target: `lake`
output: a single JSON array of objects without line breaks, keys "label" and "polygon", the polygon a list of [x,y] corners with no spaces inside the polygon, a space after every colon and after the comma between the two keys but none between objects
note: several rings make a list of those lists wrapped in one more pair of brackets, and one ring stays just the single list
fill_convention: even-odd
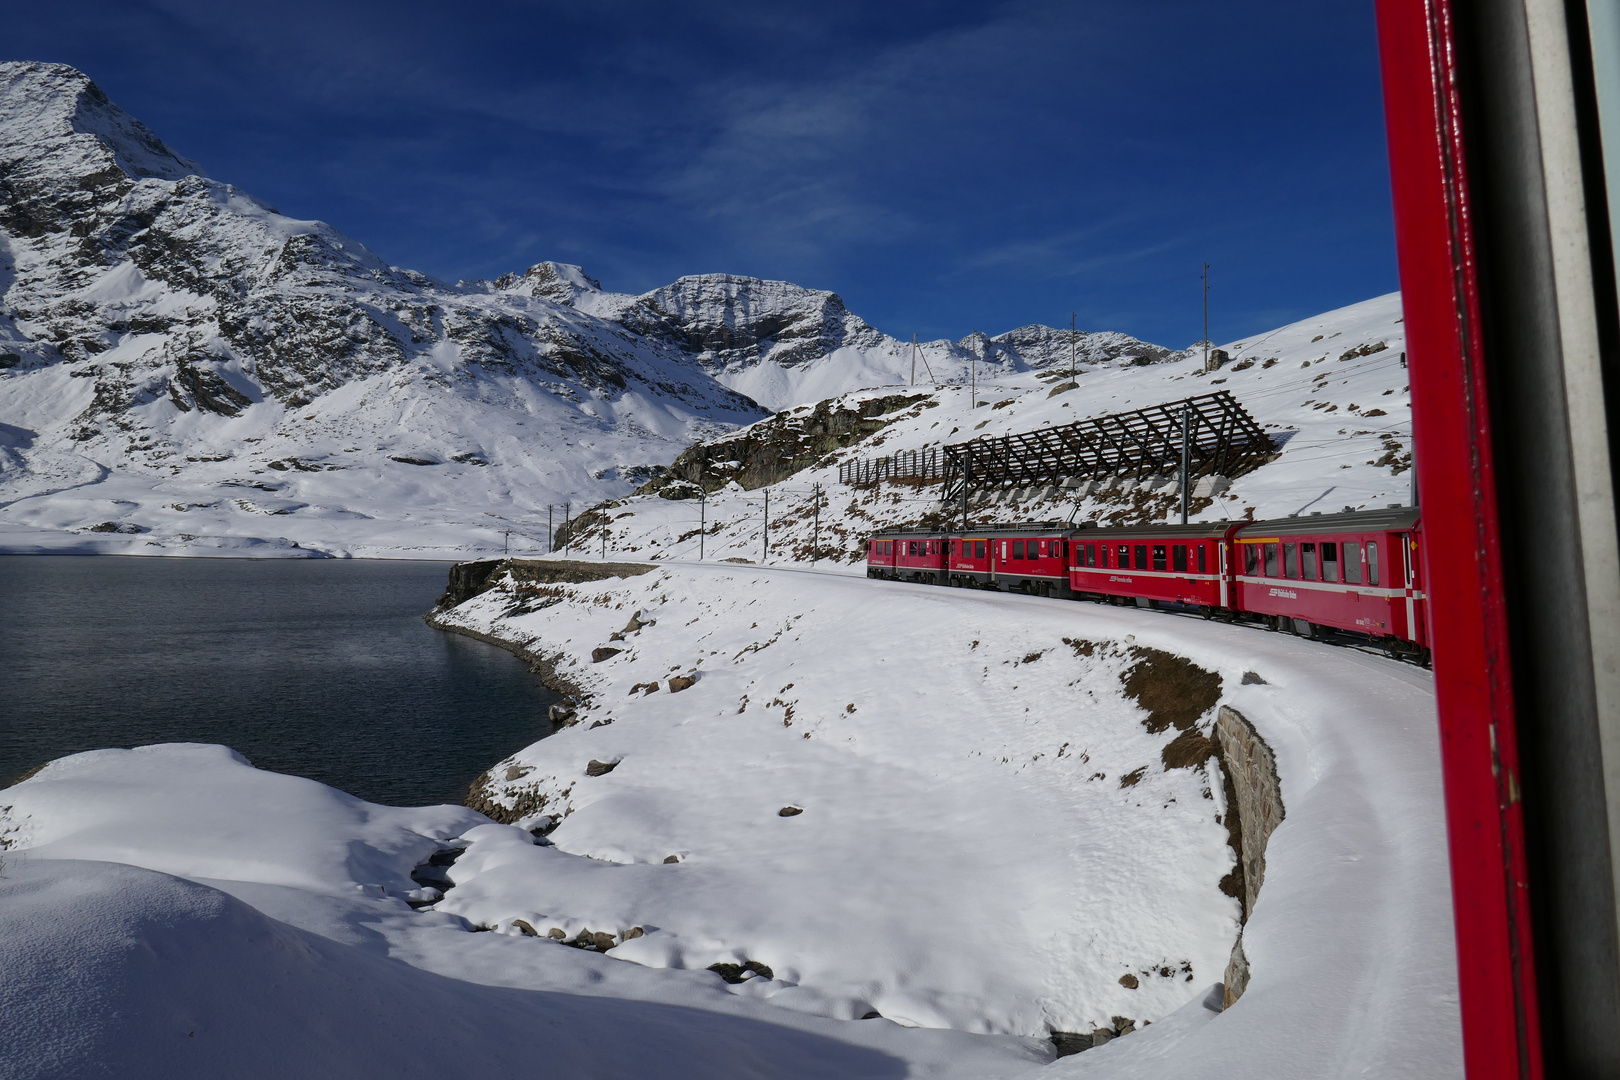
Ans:
[{"label": "lake", "polygon": [[0,787],[45,761],[82,750],[179,741],[225,743],[262,768],[309,777],[373,801],[399,806],[460,801],[475,776],[513,752],[552,731],[546,711],[557,699],[519,659],[490,645],[429,628],[421,619],[445,587],[449,563],[378,560],[266,560],[64,556],[0,556]]}]

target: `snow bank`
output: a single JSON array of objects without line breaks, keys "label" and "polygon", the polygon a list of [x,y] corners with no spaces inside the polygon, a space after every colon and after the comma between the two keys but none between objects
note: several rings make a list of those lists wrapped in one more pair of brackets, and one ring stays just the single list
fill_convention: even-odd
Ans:
[{"label": "snow bank", "polygon": [[[731,565],[667,564],[638,577],[562,585],[505,583],[443,616],[546,656],[582,693],[577,724],[492,767],[483,794],[504,825],[462,807],[378,807],[305,780],[262,772],[223,748],[180,744],[66,757],[1,793],[0,965],[23,974],[0,988],[0,1029],[23,1053],[0,1054],[2,1076],[143,1075],[163,1039],[183,1040],[199,1075],[216,1074],[214,1052],[272,1074],[374,1075],[351,1062],[375,1046],[375,1073],[471,1074],[474,1064],[547,1061],[568,1075],[1023,1076],[1038,1068],[1096,1076],[1460,1076],[1461,1062],[1437,755],[1428,674],[1367,654],[1166,614]],[[1243,934],[1253,974],[1245,996],[1223,1014],[1208,1005],[1237,931],[1237,905],[1218,884],[1233,862],[1202,768],[1167,768],[1161,753],[1183,723],[1205,730],[1217,700],[1243,712],[1275,750],[1288,816],[1270,839],[1265,884]],[[1153,652],[1183,657],[1204,672],[1147,712],[1120,678]],[[1121,1027],[1136,1020],[1136,1032],[1052,1065],[1049,1033]],[[450,888],[433,892],[410,875],[436,852]],[[278,1032],[309,1029],[307,1041],[263,1050]]]},{"label": "snow bank", "polygon": [[[659,968],[757,961],[772,969],[738,989],[790,1008],[857,1017],[867,1007],[905,1023],[1035,1035],[1116,1025],[1118,1017],[1162,1022],[1062,1065],[1109,1075],[1460,1075],[1459,1034],[1436,737],[1428,673],[1357,652],[1166,614],[754,568],[683,564],[631,579],[540,587],[510,584],[458,606],[445,619],[551,656],[560,675],[586,691],[578,723],[492,769],[490,795],[550,831],[551,849],[513,845],[514,829],[479,838],[452,871],[458,885],[440,906],[515,932],[515,918],[546,930],[648,928],[611,954]],[[1244,934],[1254,978],[1237,1006],[1216,1018],[1203,1004],[1233,945],[1237,908],[1217,887],[1232,860],[1201,770],[1165,768],[1160,753],[1177,731],[1151,732],[1120,682],[1143,648],[1184,656],[1221,677],[1219,700],[1243,712],[1277,752],[1288,816],[1270,840],[1266,882]],[[669,677],[691,674],[695,684],[671,694]]]},{"label": "snow bank", "polygon": [[365,1078],[551,1075],[613,1079],[636,1076],[901,1077],[906,1064],[885,1052],[753,1020],[663,1005],[472,985],[352,948],[271,919],[221,891],[168,875],[107,863],[43,860],[23,865],[0,879],[0,1017],[0,1076],[8,1080],[204,1077],[275,1078],[291,1076]]}]

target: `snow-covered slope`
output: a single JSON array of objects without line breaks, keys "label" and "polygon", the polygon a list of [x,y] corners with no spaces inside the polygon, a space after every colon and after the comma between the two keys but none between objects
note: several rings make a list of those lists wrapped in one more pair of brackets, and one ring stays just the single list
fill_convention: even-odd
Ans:
[{"label": "snow-covered slope", "polygon": [[[688,277],[639,297],[609,292],[577,266],[546,262],[490,282],[450,284],[392,265],[328,224],[289,217],[233,186],[213,180],[114,104],[82,73],[60,64],[0,62],[0,549],[205,553],[462,554],[502,547],[509,530],[544,543],[548,512],[626,494],[692,442],[753,421],[771,410],[910,377],[911,349],[850,314],[834,293],[725,274]],[[1040,334],[929,344],[936,372],[1023,371],[1052,360]],[[1082,335],[1079,349],[1166,355],[1120,334]]]},{"label": "snow-covered slope", "polygon": [[[1407,665],[1280,635],[1161,613],[861,580],[800,570],[670,563],[638,576],[562,585],[507,579],[445,617],[534,650],[580,692],[579,722],[491,767],[483,791],[506,825],[460,807],[376,807],[307,780],[259,771],[221,747],[165,746],[75,754],[0,793],[0,1077],[201,1075],[278,1076],[470,1075],[509,1063],[514,1045],[563,1076],[1162,1077],[1460,1077],[1461,1063],[1439,765],[1429,674]],[[1252,973],[1244,996],[1223,1013],[1217,993],[1240,909],[1219,883],[1232,866],[1219,783],[1205,762],[1164,752],[1209,727],[1217,702],[1242,712],[1274,751],[1286,815],[1267,843],[1265,878],[1242,934]],[[1049,1033],[1123,1032],[1136,1031],[1053,1065]],[[1150,658],[1173,691],[1151,694],[1122,677]],[[409,875],[437,850],[446,867],[437,890]]]},{"label": "snow-covered slope", "polygon": [[[838,467],[843,462],[1055,425],[1227,389],[1281,445],[1276,459],[1237,479],[1227,493],[1194,501],[1192,520],[1260,518],[1408,504],[1411,496],[1411,423],[1400,294],[1390,294],[1223,346],[1234,358],[1218,371],[1205,373],[1198,355],[1145,366],[1122,360],[1085,362],[1072,383],[1066,368],[999,375],[979,383],[976,395],[963,385],[868,390],[811,409],[806,406],[705,444],[707,500],[701,549],[694,487],[671,485],[665,493],[686,498],[639,495],[613,502],[583,515],[572,535],[575,551],[650,558],[739,558],[755,561],[856,560],[864,555],[864,539],[875,527],[933,521],[961,522],[961,504],[943,507],[935,485],[884,484],[872,489],[840,485]],[[1178,488],[1171,482],[1074,498],[1062,490],[1019,491],[970,502],[968,519],[976,524],[1035,520],[1094,520],[1103,524],[1166,520],[1179,510]],[[882,431],[846,447],[812,455],[791,477],[757,487],[749,458],[766,430],[793,428],[813,415],[860,408],[866,402],[886,408]],[[770,550],[763,547],[766,492],[770,497]]]}]

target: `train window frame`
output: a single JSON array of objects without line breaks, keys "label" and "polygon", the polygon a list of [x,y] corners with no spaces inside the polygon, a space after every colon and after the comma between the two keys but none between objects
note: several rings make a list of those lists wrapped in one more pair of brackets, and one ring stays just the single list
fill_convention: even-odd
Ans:
[{"label": "train window frame", "polygon": [[1163,544],[1153,544],[1151,548],[1152,569],[1157,572],[1164,572],[1168,570],[1167,545]]},{"label": "train window frame", "polygon": [[1367,583],[1371,586],[1378,587],[1380,583],[1378,547],[1377,541],[1368,541],[1365,545],[1365,553],[1367,561]]},{"label": "train window frame", "polygon": [[1268,543],[1263,545],[1264,553],[1264,577],[1276,578],[1281,576],[1280,570],[1281,568],[1279,548],[1278,543]]},{"label": "train window frame", "polygon": [[1261,567],[1262,545],[1250,543],[1242,545],[1244,552],[1244,573],[1248,576],[1260,576]]},{"label": "train window frame", "polygon": [[1318,581],[1318,569],[1317,546],[1316,542],[1302,542],[1300,546],[1300,559],[1302,575],[1302,580],[1311,581]]},{"label": "train window frame", "polygon": [[1133,569],[1140,571],[1144,571],[1148,570],[1148,545],[1142,544],[1136,544],[1134,546]]},{"label": "train window frame", "polygon": [[1117,549],[1116,569],[1130,569],[1130,545],[1126,544],[1118,544]]},{"label": "train window frame", "polygon": [[1011,559],[1022,561],[1025,557],[1025,542],[1021,540],[1015,540],[1011,542]]},{"label": "train window frame", "polygon": [[1345,583],[1359,585],[1363,583],[1361,542],[1356,541],[1349,541],[1341,543],[1342,553],[1341,562]]},{"label": "train window frame", "polygon": [[1283,546],[1283,577],[1293,580],[1299,580],[1299,554],[1297,542],[1285,542]]},{"label": "train window frame", "polygon": [[1188,546],[1184,544],[1175,544],[1171,550],[1171,567],[1173,571],[1183,573],[1189,572]]},{"label": "train window frame", "polygon": [[1323,541],[1320,545],[1321,553],[1320,558],[1322,573],[1321,581],[1329,582],[1339,582],[1338,543],[1331,541]]},{"label": "train window frame", "polygon": [[[1086,567],[1093,567],[1097,566],[1097,544],[1086,544],[1085,549]],[[1104,556],[1106,559],[1106,546],[1103,547]]]},{"label": "train window frame", "polygon": [[987,558],[987,541],[974,541],[974,559],[983,559]]},{"label": "train window frame", "polygon": [[1207,573],[1207,545],[1203,544],[1196,545],[1197,555],[1197,572],[1202,575]]}]

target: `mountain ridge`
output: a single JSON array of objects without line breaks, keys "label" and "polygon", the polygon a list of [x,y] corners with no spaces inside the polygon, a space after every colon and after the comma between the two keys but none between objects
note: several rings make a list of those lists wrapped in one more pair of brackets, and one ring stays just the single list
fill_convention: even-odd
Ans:
[{"label": "mountain ridge", "polygon": [[64,64],[0,62],[0,548],[42,530],[82,538],[89,529],[144,529],[142,547],[187,550],[203,545],[258,550],[270,514],[305,546],[341,553],[399,549],[394,531],[433,519],[431,548],[489,545],[493,537],[635,489],[696,441],[740,428],[773,412],[868,388],[922,382],[964,385],[1069,362],[1132,365],[1186,356],[1115,332],[1080,333],[1034,326],[912,346],[871,327],[831,291],[731,274],[694,274],[637,296],[610,291],[578,265],[546,261],[490,281],[450,283],[388,262],[329,223],[290,217],[238,187],[213,178],[112,102],[88,76]]}]

